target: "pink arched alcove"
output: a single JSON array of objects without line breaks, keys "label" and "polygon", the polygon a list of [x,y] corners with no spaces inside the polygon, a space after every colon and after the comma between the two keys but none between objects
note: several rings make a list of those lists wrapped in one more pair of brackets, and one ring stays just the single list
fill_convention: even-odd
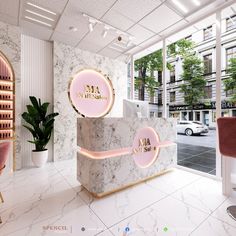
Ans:
[{"label": "pink arched alcove", "polygon": [[[0,143],[2,147],[8,146],[12,146],[12,151],[13,149],[14,150],[13,146],[14,146],[14,141],[15,119],[15,81],[14,72],[12,67],[9,61],[5,55],[0,51]],[[9,163],[11,163],[10,169],[15,169],[15,156],[13,151],[12,156],[10,161],[9,159]],[[6,161],[6,157],[4,157],[5,162]]]}]

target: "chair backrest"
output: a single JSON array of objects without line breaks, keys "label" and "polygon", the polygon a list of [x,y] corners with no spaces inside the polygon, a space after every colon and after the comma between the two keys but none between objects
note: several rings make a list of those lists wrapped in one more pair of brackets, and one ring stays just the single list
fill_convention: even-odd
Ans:
[{"label": "chair backrest", "polygon": [[0,144],[0,173],[1,175],[1,170],[4,168],[8,155],[10,148],[10,142],[3,142],[1,143]]},{"label": "chair backrest", "polygon": [[236,158],[236,117],[225,117],[217,119],[218,130],[219,138],[219,146],[220,152],[222,155]]}]

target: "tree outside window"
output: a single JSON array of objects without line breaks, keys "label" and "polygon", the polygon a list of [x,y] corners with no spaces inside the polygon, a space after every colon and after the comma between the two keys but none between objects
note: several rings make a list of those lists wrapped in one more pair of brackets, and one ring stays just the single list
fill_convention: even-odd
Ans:
[{"label": "tree outside window", "polygon": [[236,88],[236,56],[235,58],[231,58],[229,61],[229,65],[227,71],[229,78],[225,80],[224,81],[225,88],[226,94],[232,92],[231,99],[232,102],[236,102],[236,92],[235,94]]},{"label": "tree outside window", "polygon": [[228,67],[230,63],[230,61],[232,58],[236,58],[236,46],[232,46],[234,47],[227,48],[226,51],[226,67]]}]

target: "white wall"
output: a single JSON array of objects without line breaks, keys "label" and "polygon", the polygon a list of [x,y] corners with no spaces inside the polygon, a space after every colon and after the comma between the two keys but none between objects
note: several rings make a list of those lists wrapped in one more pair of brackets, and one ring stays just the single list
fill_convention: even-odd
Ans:
[{"label": "white wall", "polygon": [[[22,100],[21,104],[22,114],[26,109],[26,105],[30,103],[29,96],[34,96],[41,99],[42,102],[49,102],[50,104],[49,111],[52,111],[53,97],[53,65],[52,61],[53,57],[53,52],[52,43],[24,35],[21,35],[21,59],[22,57],[21,65],[22,79],[21,88]],[[31,134],[22,126],[21,137],[22,163],[23,167],[31,165],[31,152],[34,148],[33,144],[27,142],[27,140],[32,140]],[[53,161],[53,150],[52,139],[47,147],[49,151],[49,161]]]}]

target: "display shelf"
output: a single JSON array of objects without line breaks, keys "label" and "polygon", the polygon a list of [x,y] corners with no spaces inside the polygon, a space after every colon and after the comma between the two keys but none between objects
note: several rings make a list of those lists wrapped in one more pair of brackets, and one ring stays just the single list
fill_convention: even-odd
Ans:
[{"label": "display shelf", "polygon": [[13,140],[14,136],[15,126],[14,127],[15,119],[15,91],[14,74],[13,70],[8,60],[3,53],[0,52],[0,140]]}]

